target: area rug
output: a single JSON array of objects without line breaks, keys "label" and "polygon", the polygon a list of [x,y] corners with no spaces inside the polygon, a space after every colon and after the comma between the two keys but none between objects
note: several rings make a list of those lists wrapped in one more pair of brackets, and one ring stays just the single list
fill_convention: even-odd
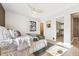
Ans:
[{"label": "area rug", "polygon": [[64,53],[68,51],[68,49],[57,45],[55,45],[46,50],[47,53],[53,56],[60,56],[64,54]]}]

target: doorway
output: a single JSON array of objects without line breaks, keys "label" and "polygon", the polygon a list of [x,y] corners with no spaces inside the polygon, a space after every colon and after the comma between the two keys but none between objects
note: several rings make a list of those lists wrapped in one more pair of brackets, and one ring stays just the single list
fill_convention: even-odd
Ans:
[{"label": "doorway", "polygon": [[42,23],[40,23],[40,34],[43,35],[44,35],[44,24]]},{"label": "doorway", "polygon": [[56,42],[64,42],[64,17],[59,17],[57,18],[56,19]]},{"label": "doorway", "polygon": [[[79,16],[79,12],[71,14],[71,39],[72,37],[71,41],[73,45],[77,46],[79,46]],[[77,44],[78,44],[78,45],[77,45]]]}]

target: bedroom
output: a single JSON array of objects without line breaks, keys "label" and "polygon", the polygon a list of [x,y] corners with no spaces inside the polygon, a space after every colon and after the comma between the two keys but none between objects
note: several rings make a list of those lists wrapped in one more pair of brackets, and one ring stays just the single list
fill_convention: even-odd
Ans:
[{"label": "bedroom", "polygon": [[[34,52],[36,52],[36,53],[33,54],[38,55],[44,52],[43,51],[43,50],[45,50],[49,48],[49,47],[54,45],[56,43],[57,45],[56,38],[56,18],[60,17],[64,17],[64,39],[63,37],[64,43],[62,42],[61,44],[68,48],[71,48],[72,47],[71,36],[71,27],[70,22],[71,24],[70,15],[71,14],[79,11],[78,5],[79,5],[79,4],[66,4],[62,3],[63,4],[59,3],[52,3],[48,4],[50,3],[45,4],[39,3],[34,4],[32,3],[3,3],[0,5],[4,7],[0,7],[5,11],[1,11],[4,12],[0,14],[4,16],[3,17],[1,16],[3,19],[4,20],[0,19],[0,25],[4,26],[5,24],[5,28],[1,27],[2,28],[6,31],[7,28],[9,30],[11,39],[6,40],[7,42],[11,42],[12,44],[12,39],[15,39],[16,46],[13,47],[16,48],[17,46],[17,49],[22,49],[22,50],[23,51],[17,51],[11,50],[13,51],[8,50],[11,52],[6,51],[6,53],[4,49],[4,51],[0,51],[2,52],[1,55],[12,55],[16,56],[20,55],[23,56],[30,55]],[[33,40],[37,42],[32,44],[34,45],[30,47],[32,48],[29,48],[30,44],[31,46],[29,39],[32,39],[33,42]],[[2,45],[6,45],[7,44],[4,40],[4,42],[0,41],[2,42]],[[27,48],[28,47],[29,49],[23,50],[24,48]],[[35,51],[37,51],[41,49],[42,51],[38,52]],[[0,38],[3,39],[3,38],[0,34]],[[12,30],[13,31],[15,35],[12,34]],[[19,33],[20,34],[15,34],[17,33],[15,32]],[[27,41],[24,43],[22,42]],[[52,7],[52,8],[50,7],[51,5]],[[55,9],[59,8],[58,9],[58,10]],[[17,37],[20,36],[20,38]],[[20,42],[21,39],[21,44]],[[27,53],[24,52],[26,51]],[[50,54],[45,54],[48,55]],[[4,15],[5,13],[5,17]],[[16,35],[16,38],[15,36]],[[50,44],[51,43],[53,44]],[[11,49],[11,46],[10,47]],[[47,48],[44,48],[45,47]],[[42,49],[43,48],[45,49]],[[32,52],[29,52],[30,51]]]}]

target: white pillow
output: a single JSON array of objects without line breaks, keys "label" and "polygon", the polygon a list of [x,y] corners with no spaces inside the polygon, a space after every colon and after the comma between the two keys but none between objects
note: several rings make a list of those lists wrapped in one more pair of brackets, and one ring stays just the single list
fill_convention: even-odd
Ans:
[{"label": "white pillow", "polygon": [[12,38],[14,39],[18,37],[17,31],[13,29],[10,29],[8,30]]},{"label": "white pillow", "polygon": [[14,38],[14,30],[10,29],[8,30],[12,38]]}]

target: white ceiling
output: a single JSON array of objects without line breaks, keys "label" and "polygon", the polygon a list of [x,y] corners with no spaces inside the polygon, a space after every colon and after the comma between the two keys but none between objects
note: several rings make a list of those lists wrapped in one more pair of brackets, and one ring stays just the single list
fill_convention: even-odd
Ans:
[{"label": "white ceiling", "polygon": [[[40,14],[43,15],[47,16],[45,15],[49,16],[47,15],[52,15],[56,13],[60,12],[69,8],[78,4],[74,4],[70,3],[71,4],[65,3],[30,3],[31,6],[35,8],[39,9],[43,11],[44,12]],[[2,4],[5,9],[5,11],[10,11],[18,13],[24,15],[31,14],[31,10],[28,6],[27,3],[4,3]]]}]

